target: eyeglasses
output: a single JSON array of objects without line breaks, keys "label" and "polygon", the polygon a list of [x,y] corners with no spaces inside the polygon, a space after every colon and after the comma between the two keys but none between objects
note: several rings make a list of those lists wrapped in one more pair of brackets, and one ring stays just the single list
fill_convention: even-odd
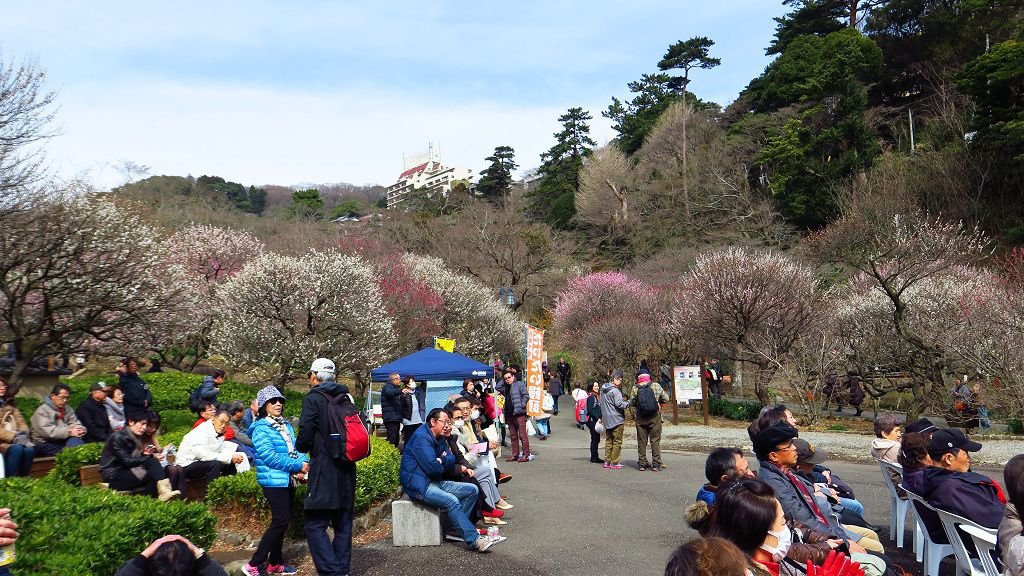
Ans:
[{"label": "eyeglasses", "polygon": [[57,399],[68,400],[70,397],[70,395],[64,395],[60,394],[56,396]]},{"label": "eyeglasses", "polygon": [[778,447],[776,451],[796,451],[797,447],[793,444],[792,443],[786,447],[779,448]]}]

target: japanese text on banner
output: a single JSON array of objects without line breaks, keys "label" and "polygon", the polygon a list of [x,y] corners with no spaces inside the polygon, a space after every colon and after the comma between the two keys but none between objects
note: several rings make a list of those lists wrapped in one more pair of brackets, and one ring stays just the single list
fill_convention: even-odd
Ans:
[{"label": "japanese text on banner", "polygon": [[526,332],[526,381],[528,393],[527,414],[531,416],[537,416],[542,414],[542,405],[544,386],[542,368],[544,344],[543,343],[544,335],[543,331],[527,325]]}]

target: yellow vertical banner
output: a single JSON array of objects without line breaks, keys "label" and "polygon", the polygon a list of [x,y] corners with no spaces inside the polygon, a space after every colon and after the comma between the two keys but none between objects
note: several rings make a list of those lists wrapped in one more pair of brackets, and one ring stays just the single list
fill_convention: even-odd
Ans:
[{"label": "yellow vertical banner", "polygon": [[542,364],[544,357],[544,331],[527,325],[526,330],[526,348],[525,352],[526,364],[526,383],[529,397],[527,405],[527,415],[532,416],[542,415],[542,404],[544,389],[544,383],[542,369]]},{"label": "yellow vertical banner", "polygon": [[434,338],[435,345],[435,349],[436,349],[452,353],[454,352],[455,340],[453,339],[447,339],[436,337]]}]

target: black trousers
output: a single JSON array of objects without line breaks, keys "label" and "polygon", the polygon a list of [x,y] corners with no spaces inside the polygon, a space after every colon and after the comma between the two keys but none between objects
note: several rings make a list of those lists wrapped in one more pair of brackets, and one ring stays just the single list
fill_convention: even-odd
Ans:
[{"label": "black trousers", "polygon": [[586,424],[591,436],[590,449],[591,456],[590,458],[591,462],[595,462],[601,460],[598,449],[601,438],[601,434],[595,432],[595,425],[596,421],[589,419]]},{"label": "black trousers", "polygon": [[386,440],[397,448],[399,444],[399,432],[401,425],[401,421],[385,421],[384,424],[386,431]]},{"label": "black trousers", "polygon": [[194,462],[184,467],[184,472],[187,479],[194,479],[205,478],[207,484],[223,475],[230,475],[234,474],[236,469],[233,463],[225,464],[219,461],[214,460],[210,461],[200,461]]},{"label": "black trousers", "polygon": [[283,564],[282,549],[284,540],[290,521],[295,490],[294,487],[278,488],[262,487],[263,492],[268,502],[271,513],[271,522],[262,537],[249,563],[253,566],[258,566],[265,562],[272,564]]},{"label": "black trousers", "polygon": [[421,423],[418,424],[406,425],[402,427],[402,432],[403,440],[407,445],[415,431],[423,424]]},{"label": "black trousers", "polygon": [[148,458],[144,466],[145,470],[145,476],[141,479],[136,476],[132,469],[126,468],[118,468],[108,482],[111,489],[121,491],[138,490],[136,489],[145,488],[145,493],[151,495],[157,495],[156,483],[166,478],[163,468],[156,458]]}]

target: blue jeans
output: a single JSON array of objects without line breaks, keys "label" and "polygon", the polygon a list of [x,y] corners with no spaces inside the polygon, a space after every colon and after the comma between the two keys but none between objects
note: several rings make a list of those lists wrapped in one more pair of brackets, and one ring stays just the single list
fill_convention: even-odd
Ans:
[{"label": "blue jeans", "polygon": [[474,544],[479,537],[479,533],[473,523],[469,521],[469,515],[477,502],[478,488],[472,484],[445,480],[438,482],[430,482],[422,501],[426,504],[445,509],[453,525],[460,531],[465,542],[470,545]]},{"label": "blue jeans", "polygon": [[977,407],[979,417],[979,421],[980,425],[983,429],[987,429],[991,428],[991,424],[987,407],[982,407]]},{"label": "blue jeans", "polygon": [[[347,576],[350,571],[353,514],[351,509],[335,509],[331,510],[306,510],[304,528],[310,553],[318,574],[322,576]],[[334,528],[334,538],[333,543],[328,536],[326,530],[329,525]]]},{"label": "blue jeans", "polygon": [[52,441],[44,441],[36,445],[36,450],[39,455],[44,456],[55,456],[64,449],[83,445],[84,441],[78,437],[70,437],[64,440]]},{"label": "blue jeans", "polygon": [[550,434],[549,418],[545,418],[543,419],[537,419],[535,422],[537,431],[539,435],[546,436]]},{"label": "blue jeans", "polygon": [[16,444],[11,444],[4,456],[6,473],[7,476],[28,476],[35,456],[36,451],[34,447],[27,447]]},{"label": "blue jeans", "polygon": [[863,516],[865,510],[863,504],[858,501],[858,500],[840,497],[839,499],[841,503],[846,509],[859,515]]}]

